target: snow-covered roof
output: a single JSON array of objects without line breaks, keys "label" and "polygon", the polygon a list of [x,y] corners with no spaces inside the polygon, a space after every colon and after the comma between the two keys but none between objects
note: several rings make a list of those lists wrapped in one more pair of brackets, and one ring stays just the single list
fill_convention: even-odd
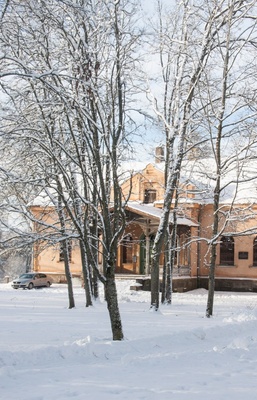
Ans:
[{"label": "snow-covered roof", "polygon": [[[243,161],[239,163],[235,159],[234,161],[226,165],[224,160],[224,167],[221,172],[221,193],[220,202],[224,204],[230,204],[233,202],[237,204],[250,203],[257,203],[257,166],[256,161],[253,160]],[[216,167],[215,160],[211,158],[204,159],[185,162],[183,166],[182,173],[183,181],[189,180],[194,185],[197,190],[196,199],[205,203],[213,203],[213,193],[215,185]]]},{"label": "snow-covered roof", "polygon": [[[239,204],[248,203],[257,203],[257,162],[254,160],[242,160],[239,162],[235,159],[229,162],[224,161],[224,167],[221,173],[221,193],[220,202],[224,204],[230,204],[233,202]],[[213,203],[213,193],[215,185],[216,167],[214,158],[207,158],[195,160],[185,160],[182,165],[180,182],[182,184],[191,183],[195,188],[193,192],[194,196],[183,199],[183,192],[181,195],[181,201],[185,201],[191,203]],[[142,173],[149,163],[135,162],[128,162],[121,166],[124,173],[124,177],[132,173],[134,174],[138,172]],[[165,163],[150,163],[158,170],[164,172]]]},{"label": "snow-covered roof", "polygon": [[[220,203],[227,204],[248,204],[257,203],[257,163],[255,160],[249,161],[243,161],[238,164],[236,159],[233,162],[225,164],[221,174],[221,192]],[[216,166],[214,158],[206,158],[197,160],[185,160],[182,165],[180,182],[181,186],[180,203],[193,203],[204,204],[213,203],[213,193],[215,184]],[[143,173],[147,166],[151,165],[158,171],[164,172],[165,163],[146,163],[139,161],[132,160],[124,163],[120,166],[119,174],[121,179],[121,183],[136,173]],[[39,205],[44,206],[52,204],[46,194],[42,193],[35,198],[31,205]],[[189,189],[185,186],[190,183],[195,187]],[[187,195],[192,193],[192,197]],[[158,201],[162,205],[162,200]]]},{"label": "snow-covered roof", "polygon": [[[149,217],[159,220],[160,220],[162,213],[162,209],[155,207],[151,204],[147,204],[138,202],[128,202],[126,208],[130,211]],[[184,217],[179,217],[178,215],[177,220],[178,225],[183,225],[193,227],[197,227],[198,225],[197,223],[188,218]],[[173,221],[173,215],[171,212],[170,217],[170,223],[174,222]]]}]

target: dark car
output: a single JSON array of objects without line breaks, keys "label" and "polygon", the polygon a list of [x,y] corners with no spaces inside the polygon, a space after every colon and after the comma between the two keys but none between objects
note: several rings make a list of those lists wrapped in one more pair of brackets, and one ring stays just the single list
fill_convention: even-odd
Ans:
[{"label": "dark car", "polygon": [[21,288],[26,289],[32,289],[35,287],[48,287],[52,284],[52,280],[46,274],[42,273],[25,273],[21,275],[20,274],[19,278],[14,280],[11,285],[15,289]]}]

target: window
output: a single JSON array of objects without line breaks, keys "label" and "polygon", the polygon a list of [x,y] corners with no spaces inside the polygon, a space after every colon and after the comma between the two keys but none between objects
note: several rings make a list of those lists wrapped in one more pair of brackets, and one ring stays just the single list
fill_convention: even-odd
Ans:
[{"label": "window", "polygon": [[224,236],[221,238],[220,247],[220,264],[225,265],[234,265],[234,241],[233,237],[229,236]]},{"label": "window", "polygon": [[149,203],[153,203],[156,199],[156,190],[150,189],[145,189],[144,196],[144,203],[148,204]]},{"label": "window", "polygon": [[253,266],[257,266],[257,237],[256,237],[253,242]]},{"label": "window", "polygon": [[[64,253],[63,242],[60,242],[59,259],[60,263],[62,261],[64,261]],[[71,261],[72,248],[72,244],[71,240],[67,240],[66,242],[68,247],[69,261]]]},{"label": "window", "polygon": [[133,244],[132,236],[130,235],[128,235],[123,239],[122,244],[122,260],[123,264],[132,263]]},{"label": "window", "polygon": [[188,228],[179,226],[177,229],[177,251],[176,249],[174,264],[180,266],[189,266],[190,264],[190,245],[188,244],[190,237],[190,231]]}]

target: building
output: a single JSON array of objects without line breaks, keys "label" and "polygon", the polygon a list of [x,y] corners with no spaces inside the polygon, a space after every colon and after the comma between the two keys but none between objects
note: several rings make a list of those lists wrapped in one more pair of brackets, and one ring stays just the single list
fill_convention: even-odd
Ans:
[{"label": "building", "polygon": [[[223,181],[225,189],[221,194],[220,215],[220,228],[222,233],[217,240],[216,290],[257,290],[257,226],[256,222],[257,198],[255,178],[251,180],[251,187],[248,179],[241,180],[235,168],[231,168],[230,174],[223,177]],[[179,191],[179,201],[177,213],[177,244],[174,271],[174,290],[182,291],[202,287],[207,288],[210,257],[210,241],[212,233],[213,209],[212,167],[209,160],[203,160],[198,163],[190,161],[185,163]],[[161,216],[164,193],[164,165],[161,152],[154,163],[150,163],[133,173],[132,177],[123,181],[121,187],[125,197],[131,191],[130,200],[126,205],[127,226],[117,254],[117,274],[149,275],[151,249]],[[61,277],[64,270],[61,248],[47,247],[45,249],[35,250],[33,270],[56,274]],[[71,252],[71,263],[72,273],[79,276],[81,272],[80,260],[78,246],[73,243]],[[162,254],[160,262],[160,270],[165,260]],[[170,219],[170,225],[172,229],[173,214],[171,210]],[[39,208],[33,212],[42,212]]]}]

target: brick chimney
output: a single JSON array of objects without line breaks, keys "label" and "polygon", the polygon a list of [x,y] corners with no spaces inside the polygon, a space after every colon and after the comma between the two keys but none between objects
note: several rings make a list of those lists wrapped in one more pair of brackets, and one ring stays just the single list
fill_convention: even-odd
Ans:
[{"label": "brick chimney", "polygon": [[162,146],[158,146],[157,148],[156,146],[155,153],[155,163],[157,164],[163,162],[164,162],[165,158],[164,160],[164,147]]}]

